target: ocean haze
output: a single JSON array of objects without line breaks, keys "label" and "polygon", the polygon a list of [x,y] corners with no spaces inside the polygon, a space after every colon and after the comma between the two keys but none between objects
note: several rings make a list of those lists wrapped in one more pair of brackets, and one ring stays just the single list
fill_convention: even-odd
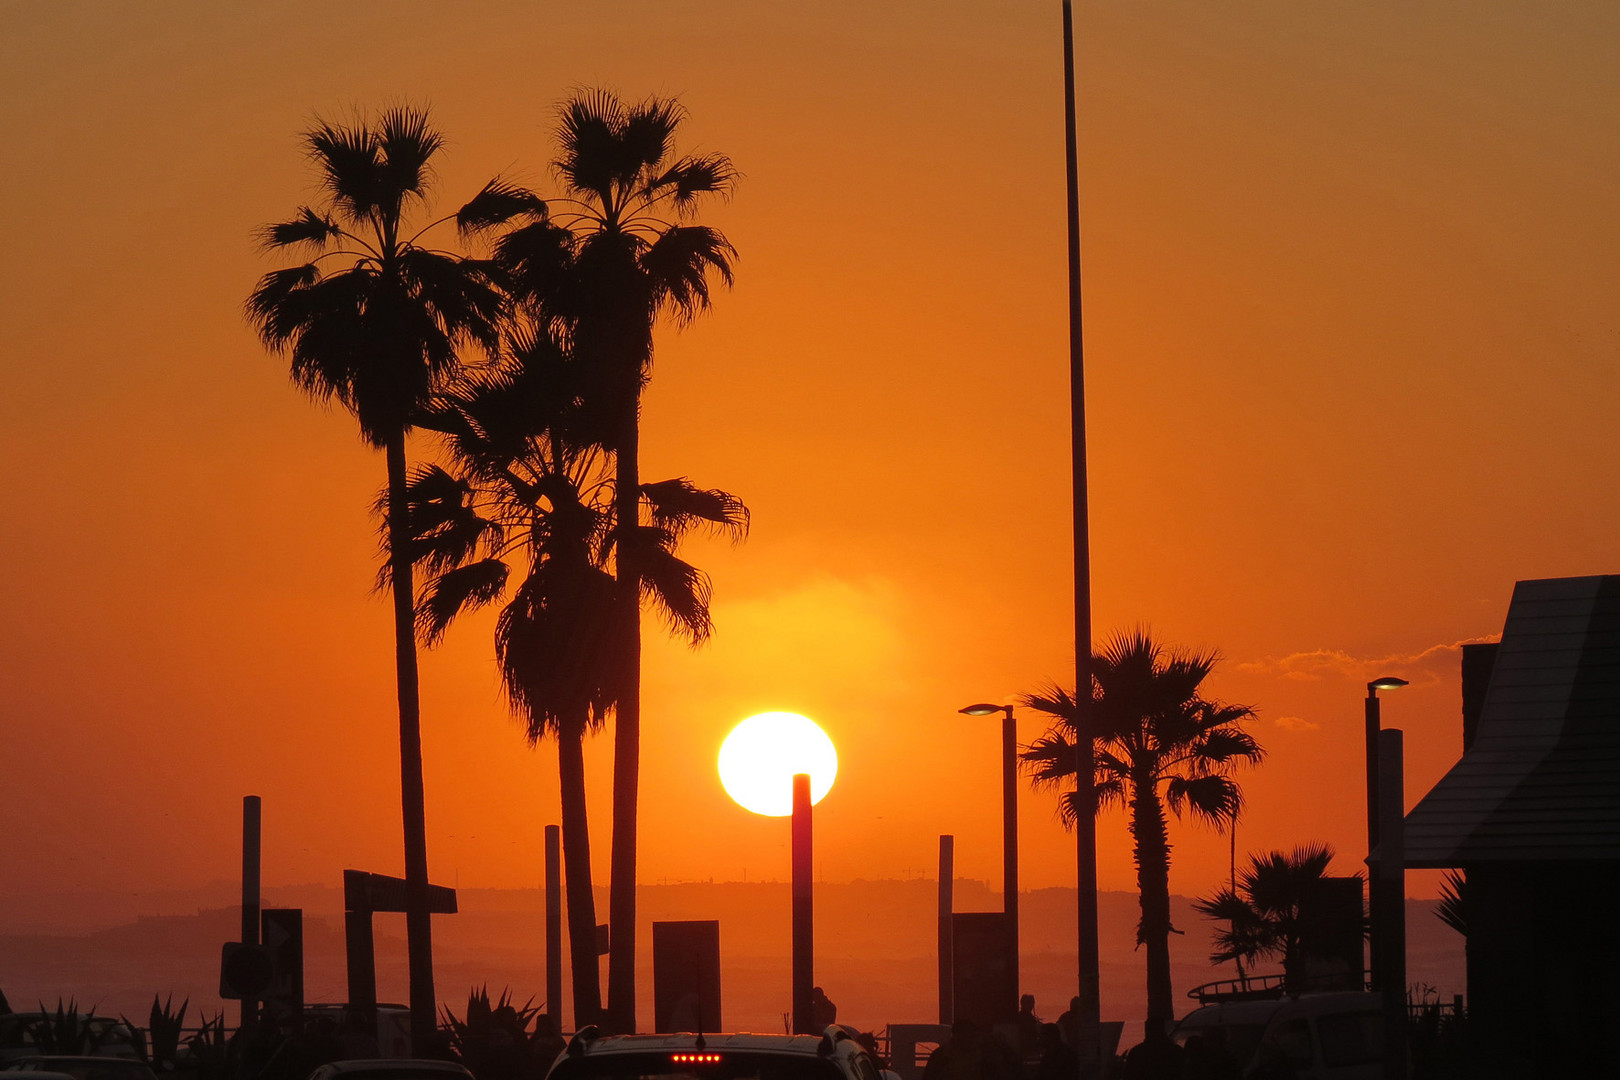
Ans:
[{"label": "ocean haze", "polygon": [[[96,928],[68,933],[42,904],[36,911],[8,911],[0,941],[0,985],[15,1006],[72,997],[105,1013],[143,1017],[154,993],[191,1000],[193,1010],[216,1011],[219,945],[236,938],[240,923],[234,886],[221,882],[198,888],[144,894],[120,916],[107,895],[96,897]],[[828,882],[816,887],[817,981],[839,1006],[839,1020],[868,1030],[899,1022],[932,1022],[937,1015],[935,952],[937,885],[932,879]],[[642,941],[650,942],[650,922],[674,919],[721,920],[723,1020],[728,1029],[778,1031],[789,1008],[789,885],[785,882],[693,882],[641,886]],[[518,1001],[544,997],[543,897],[540,889],[460,889],[460,914],[435,918],[436,981],[444,1004],[460,1014],[468,988],[511,988]],[[1074,890],[1050,887],[1021,894],[1023,990],[1036,995],[1038,1015],[1054,1020],[1074,991]],[[305,912],[306,996],[309,1001],[342,1001],[345,994],[341,888],[323,885],[265,887],[264,907],[301,907]],[[1104,1017],[1127,1021],[1126,1039],[1138,1035],[1145,1004],[1143,957],[1134,947],[1137,899],[1132,893],[1106,892],[1099,895]],[[1464,991],[1463,940],[1433,916],[1434,901],[1408,901],[1409,979],[1446,996]],[[1187,897],[1173,896],[1172,970],[1178,998],[1195,985],[1233,974],[1208,964],[1211,923],[1194,912]],[[385,1000],[407,999],[403,915],[376,916],[379,997]],[[955,905],[959,911],[1000,910],[1000,895],[981,881],[958,880]],[[640,986],[643,1014],[651,1017],[651,950],[642,950]]]}]

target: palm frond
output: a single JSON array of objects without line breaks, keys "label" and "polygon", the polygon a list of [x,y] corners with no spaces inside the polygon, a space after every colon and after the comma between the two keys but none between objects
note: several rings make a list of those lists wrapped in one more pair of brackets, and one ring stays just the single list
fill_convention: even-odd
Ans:
[{"label": "palm frond", "polygon": [[632,183],[667,159],[673,151],[675,134],[686,116],[683,107],[675,100],[650,97],[627,110],[618,132],[619,158],[617,164],[617,179],[624,184]]},{"label": "palm frond", "polygon": [[737,252],[721,233],[707,226],[685,225],[668,228],[641,253],[639,263],[654,293],[674,306],[678,319],[689,320],[711,305],[710,278],[717,277],[727,288],[733,284],[733,265]]},{"label": "palm frond", "polygon": [[1077,769],[1076,744],[1066,733],[1055,727],[1024,748],[1018,755],[1021,767],[1037,790],[1055,789],[1066,779],[1075,775]]},{"label": "palm frond", "polygon": [[343,234],[337,222],[307,206],[299,207],[298,216],[288,221],[269,224],[256,231],[256,235],[263,247],[272,248],[306,244],[316,249],[323,248],[331,240]]},{"label": "palm frond", "polygon": [[1464,937],[1468,937],[1468,923],[1466,902],[1467,890],[1467,882],[1464,872],[1457,870],[1448,870],[1442,879],[1439,891],[1440,895],[1435,914],[1446,925]]},{"label": "palm frond", "polygon": [[749,509],[733,494],[717,489],[700,489],[684,477],[642,484],[642,495],[648,505],[653,523],[680,534],[693,527],[707,527],[710,531],[727,535],[735,542],[740,542],[747,537],[750,521]]},{"label": "palm frond", "polygon": [[662,615],[671,632],[685,638],[693,646],[700,645],[712,635],[713,625],[709,609],[711,586],[708,576],[673,553],[673,544],[664,530],[644,526],[635,531],[638,537],[635,559],[646,592]]},{"label": "palm frond", "polygon": [[370,222],[383,204],[384,198],[380,173],[381,151],[374,131],[363,120],[347,126],[321,121],[304,136],[310,156],[321,170],[321,183],[334,202],[352,222]]},{"label": "palm frond", "polygon": [[1165,794],[1167,804],[1178,817],[1187,811],[1204,822],[1218,826],[1233,819],[1243,806],[1241,790],[1235,782],[1223,775],[1202,775],[1193,777],[1173,776],[1167,781]]},{"label": "palm frond", "polygon": [[380,155],[380,172],[384,185],[384,194],[390,208],[396,208],[406,201],[424,198],[431,183],[430,161],[444,146],[444,137],[432,127],[427,110],[406,105],[399,105],[385,109],[378,121],[378,140]]},{"label": "palm frond", "polygon": [[456,216],[457,229],[464,235],[473,235],[522,220],[538,221],[546,218],[548,208],[545,201],[529,190],[495,177],[471,200],[461,207]]},{"label": "palm frond", "polygon": [[425,645],[432,646],[438,644],[452,621],[463,612],[474,610],[498,599],[505,591],[510,569],[507,563],[497,558],[489,558],[454,567],[434,576],[422,592],[415,611],[417,633]]},{"label": "palm frond", "polygon": [[312,263],[269,272],[262,277],[245,305],[248,318],[258,332],[263,343],[274,351],[281,352],[303,326],[305,303],[299,294],[311,287],[320,277],[318,268]]},{"label": "palm frond", "polygon": [[572,231],[548,218],[521,225],[502,235],[495,245],[495,259],[512,280],[513,289],[519,297],[530,301],[555,303],[555,296],[569,284],[576,261],[575,253],[576,239]]},{"label": "palm frond", "polygon": [[[1252,763],[1258,763],[1264,757],[1264,751],[1252,735],[1239,729],[1226,727],[1205,730],[1193,741],[1192,750],[1198,759],[1207,763],[1225,763],[1240,759]],[[1243,715],[1253,716],[1246,708]],[[1222,725],[1232,721],[1221,720]]]},{"label": "palm frond", "polygon": [[577,92],[559,107],[557,135],[560,153],[554,164],[569,190],[576,193],[594,195],[605,208],[613,205],[616,185],[621,182],[624,155],[620,145],[627,111],[617,96],[606,90],[598,88]]},{"label": "palm frond", "polygon": [[1058,721],[1063,728],[1072,734],[1078,709],[1075,698],[1071,693],[1054,682],[1031,694],[1027,694],[1019,696],[1019,702],[1023,707],[1035,709]]},{"label": "palm frond", "polygon": [[729,157],[719,154],[683,157],[649,183],[643,196],[650,201],[657,201],[667,198],[679,214],[686,214],[701,195],[713,194],[724,197],[730,194],[739,176]]}]

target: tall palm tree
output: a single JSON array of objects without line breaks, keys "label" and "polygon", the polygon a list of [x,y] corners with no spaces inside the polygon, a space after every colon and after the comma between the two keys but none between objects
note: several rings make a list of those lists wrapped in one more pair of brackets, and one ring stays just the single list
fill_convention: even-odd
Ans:
[{"label": "tall palm tree", "polygon": [[[267,348],[290,356],[292,381],[317,401],[336,399],[355,415],[366,444],[385,451],[387,475],[387,533],[391,539],[407,532],[407,435],[420,406],[458,366],[467,347],[495,348],[504,301],[491,263],[460,257],[423,245],[421,234],[439,222],[413,227],[432,190],[431,162],[444,143],[424,110],[398,106],[348,125],[320,122],[302,137],[319,175],[320,203],[300,207],[293,218],[263,227],[258,236],[265,248],[302,250],[309,261],[265,274],[246,303],[247,314]],[[402,546],[390,543],[387,580],[393,596],[411,1005],[414,1035],[420,1048],[434,1031],[435,1017],[420,731],[412,565]],[[491,201],[515,192],[494,182],[461,212],[475,217],[489,212]]]},{"label": "tall palm tree", "polygon": [[1210,955],[1213,963],[1253,961],[1275,956],[1283,961],[1285,990],[1298,993],[1304,988],[1305,945],[1314,928],[1310,908],[1313,892],[1325,880],[1334,852],[1326,843],[1296,847],[1291,853],[1276,851],[1250,857],[1250,864],[1233,885],[1193,902],[1196,910],[1211,918],[1226,921],[1227,929],[1215,931],[1216,950]]},{"label": "tall palm tree", "polygon": [[[551,217],[510,230],[497,245],[496,259],[512,276],[514,293],[543,325],[557,330],[594,384],[584,397],[602,412],[615,462],[616,528],[626,532],[640,528],[639,423],[641,393],[652,372],[654,327],[663,316],[683,323],[710,307],[712,281],[730,285],[735,251],[719,231],[689,221],[704,197],[729,195],[737,175],[729,159],[719,154],[681,155],[675,145],[685,111],[674,101],[652,98],[630,105],[604,89],[574,95],[560,107],[556,168],[567,196],[553,201]],[[618,1031],[635,1031],[635,902],[641,700],[639,615],[643,569],[634,563],[643,546],[623,542],[616,547],[615,576],[619,589],[622,672],[616,689],[613,824],[610,884],[610,1021]]]},{"label": "tall palm tree", "polygon": [[[1143,630],[1114,637],[1092,658],[1091,720],[1096,747],[1095,797],[1098,806],[1117,806],[1127,811],[1140,898],[1139,944],[1146,949],[1148,1023],[1162,1025],[1174,1020],[1168,941],[1172,928],[1169,901],[1170,846],[1165,808],[1178,817],[1188,815],[1217,827],[1232,819],[1242,803],[1241,790],[1231,775],[1238,764],[1259,761],[1263,752],[1255,739],[1237,725],[1254,716],[1251,708],[1205,700],[1198,690],[1218,659],[1214,654],[1168,652]],[[1076,769],[1075,699],[1069,692],[1054,686],[1022,698],[1023,703],[1054,718],[1055,724],[1020,755],[1037,789],[1059,790]],[[1062,793],[1059,809],[1066,828],[1075,826],[1077,792]]]},{"label": "tall palm tree", "polygon": [[545,738],[557,739],[575,1025],[598,1022],[600,1002],[583,754],[583,737],[601,726],[615,699],[623,657],[617,582],[606,569],[618,544],[635,544],[644,590],[664,612],[672,630],[696,646],[711,633],[708,577],[675,554],[680,538],[694,527],[711,527],[741,540],[748,526],[748,510],[727,492],[700,490],[684,478],[642,485],[643,524],[628,533],[615,528],[616,497],[603,453],[580,425],[582,406],[567,353],[545,335],[518,335],[514,366],[460,381],[429,408],[421,424],[443,434],[453,470],[421,467],[412,480],[413,559],[429,574],[417,610],[418,628],[427,644],[435,644],[458,614],[505,596],[514,565],[523,573],[496,621],[496,654],[503,690],[531,745]]}]

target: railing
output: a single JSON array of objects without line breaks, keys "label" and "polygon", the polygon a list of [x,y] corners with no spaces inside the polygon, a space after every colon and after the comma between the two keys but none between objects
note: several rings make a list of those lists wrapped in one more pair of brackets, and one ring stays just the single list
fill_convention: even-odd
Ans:
[{"label": "railing", "polygon": [[1283,981],[1284,977],[1280,972],[1266,975],[1243,975],[1236,979],[1220,980],[1189,989],[1186,995],[1205,1005],[1228,1001],[1282,998],[1284,992]]}]

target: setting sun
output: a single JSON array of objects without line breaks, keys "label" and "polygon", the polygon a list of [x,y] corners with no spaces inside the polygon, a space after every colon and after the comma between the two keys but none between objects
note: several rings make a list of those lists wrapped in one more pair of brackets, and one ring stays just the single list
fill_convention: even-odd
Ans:
[{"label": "setting sun", "polygon": [[832,787],[837,771],[837,754],[832,742],[822,729],[806,716],[785,712],[773,712],[756,715],[735,726],[723,743],[718,756],[718,768],[724,789],[739,805],[757,814],[782,817],[792,814],[792,775],[803,772],[811,775],[811,801],[817,804]]}]

